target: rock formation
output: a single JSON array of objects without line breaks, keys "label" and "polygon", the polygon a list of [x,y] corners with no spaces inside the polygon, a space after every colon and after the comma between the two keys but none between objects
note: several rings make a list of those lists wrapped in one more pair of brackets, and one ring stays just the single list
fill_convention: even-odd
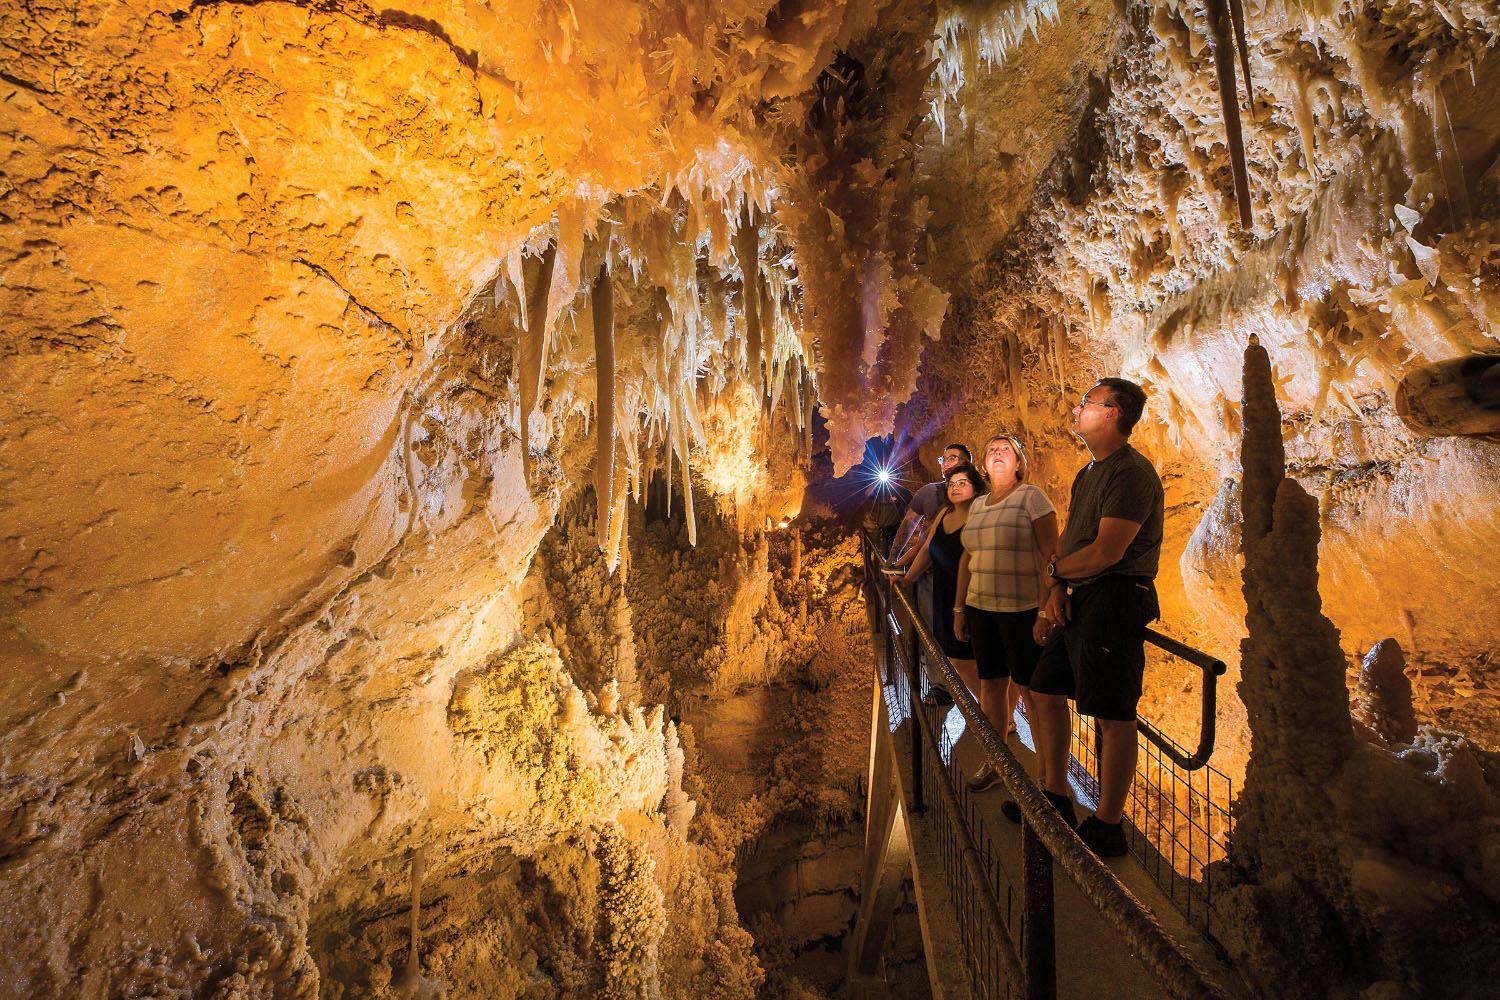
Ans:
[{"label": "rock formation", "polygon": [[[1377,675],[1364,687],[1384,689],[1378,697],[1390,705],[1376,745],[1356,738],[1337,630],[1322,613],[1318,589],[1318,506],[1284,470],[1281,428],[1269,355],[1254,339],[1246,351],[1243,415],[1244,576],[1248,635],[1242,647],[1240,692],[1250,719],[1252,743],[1245,783],[1236,803],[1235,862],[1248,878],[1229,895],[1227,932],[1236,964],[1262,993],[1312,997],[1375,992],[1388,996],[1479,996],[1486,990],[1498,957],[1494,904],[1500,895],[1496,869],[1486,860],[1500,848],[1500,757],[1477,748],[1460,734],[1402,724],[1412,711],[1389,691],[1399,683],[1399,650],[1373,651],[1367,669]],[[1288,973],[1314,967],[1323,975],[1299,981]]]},{"label": "rock formation", "polygon": [[[864,681],[849,537],[815,493],[857,462],[869,437],[893,431],[919,456],[1007,429],[1027,436],[1033,478],[1060,501],[1083,455],[1067,432],[1067,407],[1102,373],[1137,378],[1152,395],[1136,441],[1161,467],[1169,501],[1162,593],[1167,628],[1228,659],[1247,696],[1222,698],[1220,765],[1244,785],[1242,954],[1265,983],[1273,953],[1337,966],[1345,983],[1430,984],[1424,909],[1394,910],[1394,885],[1468,919],[1495,903],[1490,752],[1500,747],[1494,616],[1500,605],[1500,451],[1486,421],[1500,312],[1500,11],[1491,0],[1275,0],[1243,5],[1243,41],[1207,8],[1177,0],[831,0],[478,0],[441,4],[22,0],[0,11],[0,873],[0,983],[15,996],[385,997],[437,983],[452,996],[797,995],[795,940],[736,909],[734,873],[761,837],[840,836],[862,759]],[[1346,669],[1394,637],[1411,680],[1410,717],[1388,651],[1360,703],[1379,750],[1353,735]],[[1148,712],[1177,736],[1196,726],[1193,676],[1165,664],[1149,680]],[[1278,373],[1246,407],[1233,374],[1253,334]],[[1285,906],[1324,932],[1300,952],[1254,934]],[[1262,625],[1303,634],[1294,699]],[[1373,775],[1419,804],[1382,812],[1356,785]],[[1317,875],[1283,893],[1273,869],[1304,847]],[[419,970],[409,974],[413,856],[421,851]],[[1336,813],[1369,841],[1319,844],[1318,824]],[[1298,547],[1285,563],[1250,557],[1271,536]],[[1263,467],[1240,467],[1252,419]],[[1252,589],[1239,591],[1241,509]],[[1242,152],[1225,114],[1241,100]]]}]

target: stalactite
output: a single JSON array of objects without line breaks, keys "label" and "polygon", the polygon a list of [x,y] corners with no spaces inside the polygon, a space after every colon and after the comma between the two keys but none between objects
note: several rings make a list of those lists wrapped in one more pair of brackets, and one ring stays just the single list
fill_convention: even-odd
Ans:
[{"label": "stalactite", "polygon": [[804,379],[803,396],[803,408],[806,416],[803,426],[803,451],[804,461],[808,464],[804,467],[810,468],[812,460],[812,446],[814,389],[811,375],[809,372]]},{"label": "stalactite", "polygon": [[1169,229],[1171,254],[1175,263],[1182,263],[1183,255],[1178,208],[1184,185],[1181,174],[1163,170],[1159,179],[1159,185],[1162,205]]},{"label": "stalactite", "polygon": [[682,482],[681,487],[684,497],[684,512],[688,528],[690,544],[696,546],[697,535],[694,504],[689,462],[689,447],[683,428],[685,420],[680,411],[684,404],[678,396],[671,404],[679,409],[676,425],[677,432],[673,443],[682,471]]},{"label": "stalactite", "polygon": [[[791,428],[800,431],[802,419],[800,392],[801,368],[800,355],[792,354],[784,368],[786,387],[784,394],[789,395],[792,401],[788,404],[789,408],[789,415],[792,419]],[[782,393],[782,383],[778,381],[778,392]]]},{"label": "stalactite", "polygon": [[1059,319],[1054,317],[1049,320],[1048,329],[1051,350],[1058,386],[1058,391],[1060,399],[1066,394],[1064,361],[1066,350],[1068,327],[1065,319]]},{"label": "stalactite", "polygon": [[[544,373],[551,340],[551,327],[547,321],[548,301],[556,252],[556,243],[550,243],[541,258],[530,292],[526,299],[520,356],[520,432],[523,468],[529,479],[530,467],[530,429],[531,419],[541,392]],[[525,288],[518,269],[518,292]]]},{"label": "stalactite", "polygon": [[615,463],[615,391],[614,314],[613,289],[607,262],[601,265],[592,290],[592,308],[594,331],[596,383],[596,438],[595,483],[597,510],[597,540],[601,549],[605,549],[610,541],[610,519],[615,513],[613,508]]},{"label": "stalactite", "polygon": [[1253,86],[1251,78],[1248,46],[1246,38],[1243,5],[1243,0],[1229,0],[1229,10],[1243,75],[1246,97],[1246,107],[1253,121],[1256,117]]},{"label": "stalactite", "polygon": [[622,566],[622,558],[628,564],[628,551],[626,547],[628,519],[625,508],[627,497],[628,470],[616,470],[612,474],[613,492],[610,498],[608,540],[604,547],[607,568],[613,573]]},{"label": "stalactite", "polygon": [[777,332],[771,301],[764,280],[757,280],[760,290],[760,316],[762,320],[762,367],[763,379],[761,391],[762,407],[763,412],[768,419],[773,409],[773,401],[776,373],[774,358]]},{"label": "stalactite", "polygon": [[746,349],[746,363],[750,380],[757,389],[763,389],[764,384],[761,378],[762,350],[762,335],[760,309],[761,292],[758,253],[758,231],[752,220],[752,209],[748,200],[742,208],[739,227],[735,241],[735,249],[742,275],[741,298],[745,321]]},{"label": "stalactite", "polygon": [[666,497],[665,517],[670,520],[673,474],[673,457],[675,449],[675,437],[673,412],[674,408],[669,401],[667,410],[668,416],[667,436],[664,443],[664,458]]},{"label": "stalactite", "polygon": [[1232,32],[1225,0],[1207,0],[1207,18],[1218,79],[1227,145],[1229,151],[1240,224],[1246,231],[1251,228],[1253,222],[1243,139],[1237,99]]},{"label": "stalactite", "polygon": [[1460,228],[1469,218],[1468,192],[1456,139],[1440,81],[1433,81],[1431,99],[1434,138],[1439,164],[1439,171],[1450,208],[1453,228]]},{"label": "stalactite", "polygon": [[1316,176],[1315,159],[1316,137],[1316,122],[1311,106],[1308,83],[1303,76],[1297,75],[1293,81],[1293,90],[1288,101],[1296,124],[1306,167],[1309,173]]},{"label": "stalactite", "polygon": [[1029,388],[1025,380],[1023,353],[1018,334],[1014,332],[1007,337],[1007,376],[1009,395],[1018,414],[1023,436],[1029,435],[1031,426],[1029,400]]},{"label": "stalactite", "polygon": [[[507,292],[516,295],[518,303],[524,302],[524,287],[522,262],[524,255],[524,247],[519,247],[506,255],[503,272],[497,278],[494,288],[493,303],[496,309],[502,308]],[[527,321],[523,314],[522,320],[523,328]]]},{"label": "stalactite", "polygon": [[420,911],[422,882],[424,874],[425,848],[417,847],[411,851],[410,936],[409,953],[401,985],[403,994],[408,997],[417,997],[423,993],[424,980],[420,973]]},{"label": "stalactite", "polygon": [[773,298],[770,294],[764,277],[759,274],[758,261],[756,284],[759,290],[760,314],[762,322],[762,354],[763,394],[767,399],[767,412],[772,408],[769,400],[775,380],[775,354],[779,330],[779,319]]},{"label": "stalactite", "polygon": [[547,301],[546,329],[554,329],[565,308],[570,305],[578,287],[584,239],[583,209],[575,202],[563,203],[557,212],[558,233],[552,279]]}]

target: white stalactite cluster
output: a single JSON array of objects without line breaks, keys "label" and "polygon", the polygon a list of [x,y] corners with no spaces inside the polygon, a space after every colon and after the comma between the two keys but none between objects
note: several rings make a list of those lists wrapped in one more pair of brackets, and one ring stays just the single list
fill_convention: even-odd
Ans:
[{"label": "white stalactite cluster", "polygon": [[[737,203],[706,194],[691,200],[675,190],[665,200],[641,194],[595,207],[563,211],[508,256],[496,279],[495,305],[507,311],[519,333],[520,424],[528,458],[555,446],[564,431],[552,414],[591,405],[595,439],[599,545],[613,569],[625,551],[626,498],[642,500],[652,475],[659,470],[684,500],[690,538],[697,539],[693,505],[694,455],[749,443],[751,465],[739,471],[749,479],[763,463],[768,425],[781,408],[790,408],[796,432],[806,431],[816,393],[815,343],[803,325],[795,257],[763,208],[747,197]],[[741,383],[751,386],[757,401],[752,426],[738,428],[750,441],[709,441],[702,410]],[[592,367],[592,386],[576,376]]]}]

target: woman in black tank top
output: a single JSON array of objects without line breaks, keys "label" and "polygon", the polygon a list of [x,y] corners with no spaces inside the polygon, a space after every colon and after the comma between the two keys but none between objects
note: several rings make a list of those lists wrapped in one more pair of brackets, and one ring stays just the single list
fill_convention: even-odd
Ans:
[{"label": "woman in black tank top", "polygon": [[977,699],[979,690],[977,668],[970,643],[957,638],[953,628],[958,566],[963,553],[961,535],[970,507],[982,483],[979,473],[970,463],[950,467],[945,473],[945,502],[926,533],[925,544],[906,574],[897,581],[903,584],[912,584],[930,565],[932,572],[931,582],[933,591],[931,628],[934,637]]}]

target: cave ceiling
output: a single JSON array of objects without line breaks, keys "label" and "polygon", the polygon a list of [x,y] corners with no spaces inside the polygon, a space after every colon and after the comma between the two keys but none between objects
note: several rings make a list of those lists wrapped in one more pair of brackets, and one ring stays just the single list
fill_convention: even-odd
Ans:
[{"label": "cave ceiling", "polygon": [[[1422,711],[1500,747],[1494,612],[1500,605],[1500,452],[1466,365],[1500,352],[1500,13],[1493,0],[1246,0],[1250,100],[1238,81],[1249,198],[1239,204],[1206,11],[1182,0],[729,0],[449,0],[429,3],[16,1],[0,7],[0,808],[0,863],[20,888],[0,909],[16,946],[0,954],[0,977],[23,995],[188,995],[210,978],[226,996],[314,995],[349,963],[309,923],[388,919],[384,859],[429,843],[440,876],[502,847],[562,883],[599,878],[643,907],[656,942],[680,905],[724,926],[727,969],[749,948],[718,880],[733,853],[694,854],[676,725],[657,706],[769,676],[757,614],[772,579],[762,527],[795,517],[821,448],[841,475],[875,436],[904,431],[916,455],[1013,429],[1033,443],[1037,479],[1059,498],[1084,455],[1066,425],[1068,406],[1102,374],[1136,378],[1153,399],[1137,438],[1165,474],[1169,504],[1162,605],[1184,636],[1233,660],[1245,629],[1238,542],[1241,358],[1252,336],[1269,352],[1290,474],[1318,501],[1322,601],[1352,662],[1391,637],[1432,681]],[[630,610],[684,614],[683,635],[641,645],[723,662],[683,680],[635,666]],[[731,582],[686,612],[665,593],[626,592],[635,559],[686,586],[692,557]],[[629,539],[652,481],[663,479],[683,526],[648,555]],[[1147,696],[1169,718],[1193,695],[1165,688]],[[681,893],[651,888],[642,844]],[[65,901],[44,926],[27,909],[42,895]],[[679,939],[662,976],[696,967]],[[146,872],[160,872],[162,907],[140,897]],[[1243,770],[1249,736],[1224,751]],[[227,958],[248,934],[257,959]]]}]

